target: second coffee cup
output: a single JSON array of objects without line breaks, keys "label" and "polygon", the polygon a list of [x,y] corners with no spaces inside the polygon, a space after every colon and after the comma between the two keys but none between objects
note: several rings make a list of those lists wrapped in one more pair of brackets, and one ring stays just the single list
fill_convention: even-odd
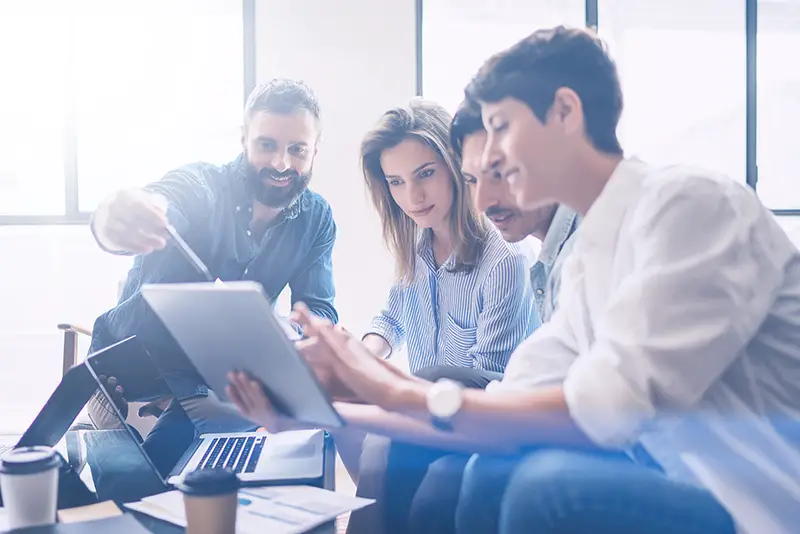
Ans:
[{"label": "second coffee cup", "polygon": [[234,534],[238,501],[239,480],[235,473],[226,469],[205,469],[189,473],[178,487],[184,496],[184,503],[187,522],[186,534]]}]

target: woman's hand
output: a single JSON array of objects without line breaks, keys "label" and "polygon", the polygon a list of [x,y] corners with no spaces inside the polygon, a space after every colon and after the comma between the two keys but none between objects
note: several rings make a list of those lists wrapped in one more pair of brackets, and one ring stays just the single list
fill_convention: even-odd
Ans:
[{"label": "woman's hand", "polygon": [[372,353],[344,329],[335,326],[325,319],[314,317],[305,305],[298,303],[295,307],[294,319],[302,325],[306,335],[317,340],[320,345],[317,356],[325,360],[341,382],[359,398],[364,402],[374,404],[392,410],[407,408],[424,408],[425,382],[406,374]]}]

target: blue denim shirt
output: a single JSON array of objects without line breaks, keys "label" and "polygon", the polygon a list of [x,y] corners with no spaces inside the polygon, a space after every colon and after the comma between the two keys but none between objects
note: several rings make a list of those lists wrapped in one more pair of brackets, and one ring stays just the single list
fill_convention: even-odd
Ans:
[{"label": "blue denim shirt", "polygon": [[541,247],[540,253],[530,272],[532,285],[537,308],[542,323],[548,322],[557,306],[557,300],[561,282],[560,274],[563,261],[568,255],[574,243],[574,236],[580,222],[580,216],[565,206],[560,205],[557,209]]},{"label": "blue denim shirt", "polygon": [[[319,195],[307,190],[271,224],[260,241],[253,237],[250,227],[253,200],[246,187],[242,156],[232,163],[219,167],[204,163],[191,164],[168,173],[163,179],[145,187],[166,197],[169,202],[167,213],[169,220],[206,265],[213,276],[223,281],[250,280],[261,283],[267,295],[274,301],[286,286],[290,286],[292,303],[304,301],[314,314],[336,322],[338,318],[334,305],[334,291],[332,275],[332,251],[336,236],[336,227],[329,204]],[[139,290],[144,283],[172,283],[202,281],[202,277],[173,245],[148,255],[136,256],[127,277],[117,306],[99,317],[94,324],[91,352],[135,334],[148,350],[174,394],[180,399],[207,393],[207,388],[179,347],[141,297]]]}]

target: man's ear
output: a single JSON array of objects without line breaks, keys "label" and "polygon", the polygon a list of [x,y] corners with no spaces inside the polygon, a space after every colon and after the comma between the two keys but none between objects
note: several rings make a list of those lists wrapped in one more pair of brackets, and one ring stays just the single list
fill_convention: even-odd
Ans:
[{"label": "man's ear", "polygon": [[553,103],[549,115],[550,120],[562,125],[564,131],[567,135],[579,132],[583,132],[583,112],[581,99],[574,90],[566,87],[561,87],[555,93]]},{"label": "man's ear", "polygon": [[240,143],[243,151],[247,151],[246,132],[246,126],[242,124],[241,128],[241,132]]}]

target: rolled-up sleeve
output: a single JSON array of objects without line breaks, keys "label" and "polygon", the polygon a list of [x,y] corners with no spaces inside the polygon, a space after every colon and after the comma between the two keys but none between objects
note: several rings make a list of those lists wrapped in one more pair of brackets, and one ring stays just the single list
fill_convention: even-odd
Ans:
[{"label": "rolled-up sleeve", "polygon": [[403,322],[404,288],[401,283],[397,283],[391,287],[388,297],[386,305],[382,311],[373,319],[369,328],[365,335],[372,334],[376,334],[384,338],[390,346],[393,352],[399,348],[405,340],[405,330]]},{"label": "rolled-up sleeve", "polygon": [[559,309],[555,313],[550,321],[544,324],[537,329],[513,351],[501,381],[490,384],[487,390],[493,393],[508,391],[529,391],[562,383],[567,375],[572,364],[579,355],[574,335],[565,312]]},{"label": "rolled-up sleeve", "polygon": [[144,187],[145,190],[163,196],[168,201],[167,215],[170,222],[180,234],[186,233],[197,221],[206,219],[214,201],[211,191],[202,178],[199,170],[188,166],[168,172],[161,180],[149,184]]},{"label": "rolled-up sleeve", "polygon": [[770,310],[783,279],[783,270],[789,257],[784,243],[778,243],[773,222],[753,194],[735,185],[699,176],[662,184],[647,193],[631,217],[628,236],[621,236],[622,246],[634,246],[632,270],[612,292],[603,315],[595,323],[592,347],[577,357],[564,382],[564,394],[572,418],[597,445],[622,448],[635,440],[648,422],[657,417],[677,414],[693,408],[754,336]]}]

